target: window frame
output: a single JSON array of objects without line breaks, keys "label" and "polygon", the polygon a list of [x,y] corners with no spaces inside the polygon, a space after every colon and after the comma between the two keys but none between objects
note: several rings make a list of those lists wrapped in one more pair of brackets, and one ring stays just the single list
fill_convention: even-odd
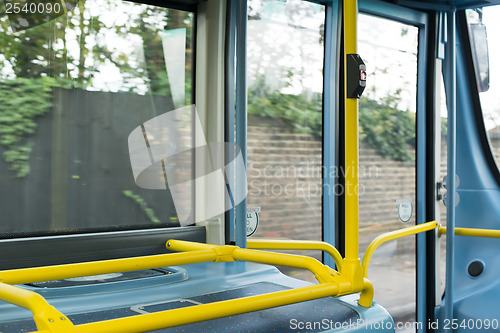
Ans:
[{"label": "window frame", "polygon": [[[127,229],[109,230],[98,230],[92,229],[67,232],[62,231],[57,233],[51,232],[0,238],[0,269],[13,269],[93,261],[161,254],[167,253],[165,245],[166,240],[173,238],[182,240],[206,243],[206,226],[166,227],[150,227],[139,226]],[[122,0],[126,2],[131,2],[191,12],[194,16],[193,35],[195,41],[197,41],[197,29],[199,13],[199,4],[207,0],[169,0],[164,2],[157,0]],[[193,104],[196,97],[196,58],[193,62],[195,68],[192,72],[193,91],[192,96]],[[197,42],[193,42],[193,53],[197,54],[196,46]]]},{"label": "window frame", "polygon": [[[325,200],[325,188],[333,188],[336,180],[325,178],[328,173],[324,168],[325,160],[332,166],[336,165],[338,152],[333,158],[323,152],[332,147],[337,150],[335,146],[337,132],[335,128],[338,115],[338,93],[337,88],[339,80],[338,72],[340,64],[338,60],[340,56],[340,50],[338,46],[340,28],[338,19],[341,5],[340,1],[332,0],[300,0],[314,3],[325,7],[325,43],[323,49],[323,74],[322,121],[323,125],[322,142],[322,189],[323,189],[321,206],[322,210],[321,233],[322,240],[335,246],[335,209],[337,199],[332,195]],[[225,142],[235,142],[242,152],[246,169],[247,157],[247,93],[246,68],[247,1],[232,1],[228,14],[228,47],[226,51],[227,66],[226,87],[237,87],[233,92],[232,88],[227,90],[225,113]],[[246,222],[247,198],[226,213],[226,243],[246,248]],[[324,263],[334,268],[335,264],[332,258],[322,253]],[[329,125],[330,131],[325,131],[325,120]],[[235,186],[244,186],[237,182]],[[326,219],[325,211],[329,212]],[[231,157],[234,152],[229,152]]]}]

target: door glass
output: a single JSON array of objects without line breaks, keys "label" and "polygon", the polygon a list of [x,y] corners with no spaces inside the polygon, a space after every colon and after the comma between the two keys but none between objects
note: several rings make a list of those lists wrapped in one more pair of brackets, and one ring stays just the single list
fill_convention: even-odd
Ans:
[{"label": "door glass", "polygon": [[[249,88],[248,103],[248,207],[261,207],[259,226],[253,237],[322,240],[322,112],[324,35],[325,10],[324,6],[304,1],[293,0],[285,1],[249,0],[248,5],[248,84]],[[321,258],[319,253],[304,253]],[[299,272],[287,272],[293,275]]]},{"label": "door glass", "polygon": [[[439,84],[439,104],[437,112],[440,113],[441,118],[440,149],[440,156],[439,175],[438,182],[443,182],[447,174],[447,147],[448,149],[447,140],[447,105],[444,84],[442,73],[439,73],[440,77]],[[437,279],[439,285],[437,299],[438,301],[444,296],[446,271],[446,236],[444,235],[439,238],[439,263],[440,261],[439,270],[439,279]],[[436,212],[436,219],[441,225],[446,226],[447,224],[447,209],[445,205],[445,199],[446,189],[441,187],[441,193],[443,196],[438,205],[439,209]]]},{"label": "door glass", "polygon": [[[360,234],[360,252],[365,251],[370,241],[382,233],[415,225],[415,196],[416,180],[415,153],[418,28],[401,23],[368,15],[359,15],[359,52],[365,61],[368,73],[368,85],[360,102],[359,120],[360,124],[360,162],[359,166],[360,190],[359,196]],[[371,261],[368,277],[375,285],[375,300],[388,309],[395,321],[401,323],[402,328],[399,332],[414,331],[413,323],[415,319],[415,275],[415,237],[408,237],[384,244],[376,251]]]}]

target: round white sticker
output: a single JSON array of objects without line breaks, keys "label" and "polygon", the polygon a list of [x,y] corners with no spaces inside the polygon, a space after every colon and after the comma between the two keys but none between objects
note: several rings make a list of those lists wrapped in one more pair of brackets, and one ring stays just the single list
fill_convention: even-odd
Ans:
[{"label": "round white sticker", "polygon": [[254,212],[247,212],[247,228],[246,226],[247,233],[246,231],[247,237],[248,237],[252,236],[256,231],[258,226],[259,220],[258,212],[256,211],[252,211]]},{"label": "round white sticker", "polygon": [[409,222],[412,216],[413,210],[412,203],[411,201],[408,201],[404,202],[399,202],[398,205],[398,215],[400,220],[404,223],[405,223]]}]

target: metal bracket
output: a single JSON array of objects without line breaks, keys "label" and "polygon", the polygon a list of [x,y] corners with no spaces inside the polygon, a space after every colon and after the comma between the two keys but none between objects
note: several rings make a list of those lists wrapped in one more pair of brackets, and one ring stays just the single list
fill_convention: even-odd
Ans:
[{"label": "metal bracket", "polygon": [[442,181],[436,183],[436,200],[439,201],[443,199],[443,193],[442,195],[441,191],[444,187],[444,185]]},{"label": "metal bracket", "polygon": [[[438,201],[443,199],[443,203],[446,207],[446,204],[447,192],[443,193],[441,191],[443,188],[447,190],[447,176],[445,176],[441,182],[437,182],[436,185],[436,200]],[[455,188],[459,188],[458,187],[460,183],[460,179],[457,174],[456,176],[455,174]],[[458,193],[455,193],[455,199],[456,201],[455,206],[457,206],[460,201],[460,197]]]}]

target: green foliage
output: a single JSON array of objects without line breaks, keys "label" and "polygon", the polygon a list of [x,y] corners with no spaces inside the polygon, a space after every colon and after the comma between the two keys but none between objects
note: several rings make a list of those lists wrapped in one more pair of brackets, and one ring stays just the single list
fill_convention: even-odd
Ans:
[{"label": "green foliage", "polygon": [[[397,106],[400,101],[399,95],[395,94],[379,100],[375,100],[364,97],[360,99],[359,121],[360,131],[360,139],[373,148],[386,158],[401,161],[414,161],[414,153],[410,151],[410,147],[415,145],[415,114],[409,111],[399,110]],[[322,133],[322,105],[321,96],[317,95],[310,98],[304,94],[298,95],[283,94],[265,85],[265,79],[261,77],[256,83],[249,88],[248,109],[249,114],[272,118],[280,120],[295,132],[313,134],[320,137]]]},{"label": "green foliage", "polygon": [[441,120],[441,135],[442,137],[446,137],[447,135],[447,128],[448,130],[447,123],[448,119],[442,117]]},{"label": "green foliage", "polygon": [[[123,12],[130,15],[131,20],[113,25],[90,11],[90,5],[97,5],[95,1],[90,2],[80,1],[75,8],[64,15],[43,24],[12,32],[8,16],[0,17],[0,43],[3,55],[0,60],[0,131],[0,145],[5,147],[3,157],[17,177],[22,178],[29,174],[29,155],[35,143],[28,142],[29,136],[35,133],[37,127],[36,118],[48,112],[51,107],[51,88],[55,86],[67,89],[85,89],[93,86],[94,77],[102,66],[114,66],[119,70],[123,80],[120,91],[136,91],[138,78],[149,84],[148,93],[170,96],[169,82],[165,68],[162,42],[159,32],[166,28],[192,27],[192,14],[155,7],[146,7],[143,12],[137,13],[137,6],[129,3],[118,3],[111,1],[103,1],[98,4],[104,12]],[[145,60],[138,61],[137,57],[129,52],[108,42],[110,36],[126,37],[133,33],[143,40]],[[188,46],[192,43],[192,36],[188,33]],[[188,83],[191,86],[191,76],[187,75]]]},{"label": "green foliage", "polygon": [[300,95],[282,94],[278,91],[268,92],[274,90],[266,86],[262,77],[254,86],[250,87],[248,102],[248,115],[256,115],[278,119],[282,121],[297,133],[313,134],[319,136],[322,134],[322,102],[318,93],[313,98],[309,98],[304,94]]},{"label": "green foliage", "polygon": [[409,150],[409,147],[415,146],[415,113],[408,111],[399,110],[397,106],[399,99],[397,95],[387,97],[378,101],[366,98],[360,100],[359,114],[360,134],[360,140],[364,141],[371,147],[378,150],[382,156],[398,161],[414,161],[414,153]]},{"label": "green foliage", "polygon": [[141,209],[150,220],[151,222],[156,223],[161,223],[161,222],[155,214],[153,210],[154,209],[149,208],[145,200],[139,195],[130,190],[126,190],[122,191],[123,195],[127,197],[132,199],[136,204],[138,204]]},{"label": "green foliage", "polygon": [[51,106],[52,90],[55,81],[47,77],[42,77],[34,79],[18,78],[17,79],[0,82],[0,144],[5,147],[3,154],[4,160],[11,165],[9,169],[13,171],[18,178],[24,177],[29,173],[30,169],[28,162],[29,156],[31,152],[33,144],[26,141],[27,137],[35,132],[37,127],[36,118],[48,112]]}]

